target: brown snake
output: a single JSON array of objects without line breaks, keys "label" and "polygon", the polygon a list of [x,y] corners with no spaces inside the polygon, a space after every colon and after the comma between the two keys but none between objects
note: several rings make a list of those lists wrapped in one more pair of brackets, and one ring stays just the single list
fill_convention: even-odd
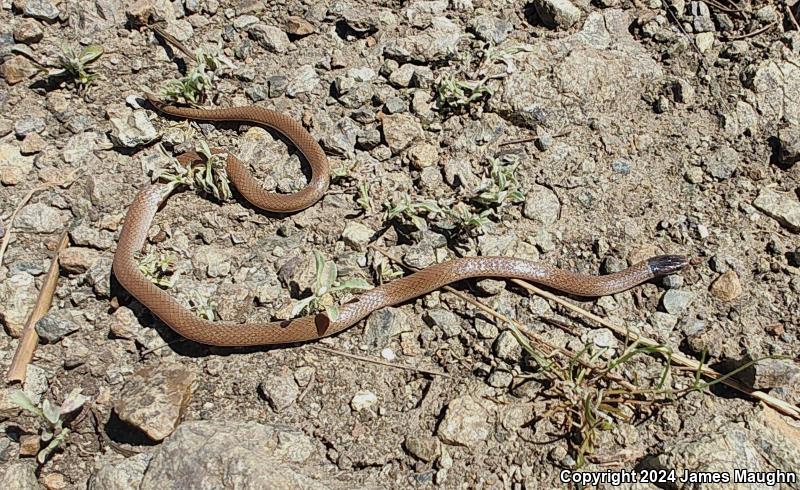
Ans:
[{"label": "brown snake", "polygon": [[[198,343],[222,346],[247,346],[293,343],[314,340],[337,333],[355,324],[377,309],[402,303],[436,290],[450,283],[470,278],[483,277],[515,278],[535,282],[572,295],[591,297],[613,294],[630,288],[656,277],[677,272],[687,264],[687,257],[674,255],[659,256],[638,263],[620,272],[601,276],[582,275],[562,270],[541,263],[506,257],[467,257],[444,262],[372,289],[341,306],[338,317],[333,321],[324,314],[311,315],[292,320],[256,323],[211,322],[197,316],[144,276],[140,270],[135,256],[144,246],[154,215],[165,197],[165,185],[151,184],[141,190],[128,209],[113,261],[113,271],[120,284],[142,304],[179,334]],[[330,175],[327,159],[321,147],[301,125],[285,115],[266,109],[254,106],[218,109],[198,109],[173,106],[148,95],[148,100],[159,111],[168,115],[196,120],[247,122],[274,129],[290,140],[305,157],[312,168],[312,177],[304,189],[289,195],[266,192],[236,157],[229,155],[226,164],[227,173],[238,190],[250,203],[265,210],[285,213],[305,209],[321,198],[327,189]]]}]

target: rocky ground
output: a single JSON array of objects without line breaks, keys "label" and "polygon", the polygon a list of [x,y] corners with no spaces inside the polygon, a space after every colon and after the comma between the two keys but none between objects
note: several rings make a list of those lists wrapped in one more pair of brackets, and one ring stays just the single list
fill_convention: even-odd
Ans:
[{"label": "rocky ground", "polygon": [[[204,488],[375,488],[379,487],[558,488],[561,469],[777,470],[800,473],[799,422],[721,385],[693,392],[694,372],[674,367],[659,387],[665,364],[659,353],[622,360],[626,340],[543,298],[493,279],[458,284],[461,289],[554,345],[614,368],[610,377],[584,372],[557,354],[544,370],[507,327],[450,292],[440,291],[401,306],[379,311],[354,328],[322,342],[278,348],[222,349],[182,341],[114,282],[110,267],[124,213],[136,192],[179,153],[202,141],[232,149],[272,189],[287,193],[304,186],[306,176],[295,150],[264,129],[187,123],[161,118],[138,97],[191,70],[194,61],[141,22],[156,22],[191,51],[201,47],[222,59],[205,105],[261,105],[292,115],[320,141],[337,172],[327,196],[310,209],[287,217],[261,213],[237,196],[225,203],[191,192],[176,194],[156,217],[148,250],[152,257],[171,257],[168,291],[199,313],[237,322],[290,317],[292,307],[314,289],[314,251],[338,266],[339,278],[361,278],[373,285],[402,273],[376,246],[418,268],[456,256],[509,254],[585,273],[613,272],[654,253],[677,253],[695,257],[687,270],[610,297],[572,302],[654,339],[663,346],[726,371],[767,355],[771,358],[739,374],[743,382],[796,406],[800,400],[797,354],[800,314],[800,36],[797,4],[752,1],[598,0],[360,2],[180,0],[143,1],[3,0],[0,15],[0,233],[12,234],[0,267],[0,368],[7,369],[62,230],[70,231],[52,309],[36,326],[41,339],[24,387],[32,403],[60,402],[76,387],[90,399],[66,422],[71,431],[41,465],[33,458],[42,445],[42,420],[11,403],[13,386],[0,391],[0,488],[180,488],[189,480]],[[96,78],[45,73],[67,48],[79,53],[94,44],[104,53],[83,67]],[[11,223],[10,216],[32,189],[36,190]],[[660,488],[696,488],[676,481]]]}]

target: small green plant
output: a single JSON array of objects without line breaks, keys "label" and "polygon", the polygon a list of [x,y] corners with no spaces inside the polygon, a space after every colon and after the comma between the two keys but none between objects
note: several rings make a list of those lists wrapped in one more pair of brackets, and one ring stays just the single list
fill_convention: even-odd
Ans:
[{"label": "small green plant", "polygon": [[196,104],[201,103],[206,100],[209,92],[213,87],[215,76],[215,71],[221,66],[221,62],[218,56],[198,49],[195,54],[195,58],[196,64],[184,77],[166,82],[162,88],[162,94],[165,99],[180,102],[191,104]]},{"label": "small green plant", "polygon": [[170,288],[173,284],[171,275],[175,272],[175,264],[177,259],[173,255],[148,253],[139,262],[139,268],[142,273],[146,277],[154,284],[162,288]]},{"label": "small green plant", "polygon": [[366,181],[362,181],[358,187],[359,195],[355,202],[366,212],[369,213],[373,211],[373,203],[371,198],[369,194],[369,185]]},{"label": "small green plant", "polygon": [[467,234],[478,234],[483,231],[483,227],[487,225],[491,222],[490,217],[493,213],[492,209],[487,209],[480,211],[476,211],[466,204],[460,202],[448,209],[447,214],[452,219],[456,229]]},{"label": "small green plant", "polygon": [[385,220],[389,221],[397,218],[406,223],[410,223],[419,230],[425,230],[428,228],[426,220],[422,215],[431,215],[443,212],[435,201],[426,201],[412,202],[406,193],[397,201],[388,202],[384,203],[385,215]]},{"label": "small green plant", "polygon": [[50,76],[61,77],[69,76],[81,90],[85,89],[96,79],[97,75],[91,72],[87,66],[101,56],[104,51],[102,46],[94,44],[86,47],[78,54],[71,48],[64,49],[58,58],[58,63],[60,67],[60,71],[52,72]]},{"label": "small green plant", "polygon": [[490,159],[489,177],[483,179],[479,188],[477,196],[475,200],[484,205],[496,208],[501,206],[508,201],[514,203],[524,202],[525,196],[520,187],[515,175],[518,164],[516,155],[508,155],[504,157]]},{"label": "small green plant", "polygon": [[[491,80],[504,78],[515,69],[511,55],[524,51],[531,51],[528,46],[512,46],[499,48],[490,44],[486,44],[477,50],[465,50],[459,58],[459,63],[450,71],[444,71],[436,81],[435,88],[438,109],[447,112],[458,112],[466,110],[473,104],[484,101],[493,95],[493,90],[486,84]],[[473,59],[473,51],[477,54]]]},{"label": "small green plant", "polygon": [[173,188],[181,185],[185,185],[194,190],[199,190],[213,197],[219,201],[229,200],[232,196],[229,180],[225,169],[226,163],[223,155],[212,153],[207,144],[202,140],[196,148],[196,152],[203,157],[202,161],[196,161],[187,165],[183,165],[174,158],[171,163],[172,167],[167,170],[161,170],[154,175],[154,179],[165,181]]},{"label": "small green plant", "polygon": [[296,317],[302,314],[314,314],[324,310],[331,321],[335,321],[339,315],[339,310],[336,304],[338,295],[355,290],[364,290],[372,288],[363,278],[353,278],[342,280],[338,277],[338,269],[335,263],[331,261],[326,261],[321,253],[315,250],[314,254],[315,262],[315,285],[312,295],[297,302],[293,307],[291,313],[292,317]]},{"label": "small green plant", "polygon": [[89,398],[81,394],[81,388],[74,390],[66,397],[61,405],[57,406],[45,398],[40,405],[34,404],[24,391],[16,390],[10,394],[10,401],[22,409],[37,417],[41,421],[40,440],[48,445],[39,451],[36,459],[42,465],[52,452],[64,443],[71,430],[66,426],[72,415],[82,408]]}]

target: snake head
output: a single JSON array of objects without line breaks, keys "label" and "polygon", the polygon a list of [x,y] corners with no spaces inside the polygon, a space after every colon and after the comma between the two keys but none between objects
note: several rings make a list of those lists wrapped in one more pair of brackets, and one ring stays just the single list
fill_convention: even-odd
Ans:
[{"label": "snake head", "polygon": [[680,255],[664,255],[651,258],[646,261],[652,273],[656,277],[664,276],[675,273],[686,267],[689,263],[688,257]]}]

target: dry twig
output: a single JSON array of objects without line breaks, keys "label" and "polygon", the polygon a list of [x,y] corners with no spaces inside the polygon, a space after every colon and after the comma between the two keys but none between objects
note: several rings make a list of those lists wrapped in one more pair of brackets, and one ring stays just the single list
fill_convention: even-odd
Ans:
[{"label": "dry twig", "polygon": [[17,348],[7,374],[7,382],[23,382],[26,376],[27,367],[33,357],[39,338],[34,326],[49,310],[59,275],[59,266],[58,261],[60,252],[68,245],[68,234],[65,230],[60,238],[52,259],[51,263],[36,301],[23,329]]}]

